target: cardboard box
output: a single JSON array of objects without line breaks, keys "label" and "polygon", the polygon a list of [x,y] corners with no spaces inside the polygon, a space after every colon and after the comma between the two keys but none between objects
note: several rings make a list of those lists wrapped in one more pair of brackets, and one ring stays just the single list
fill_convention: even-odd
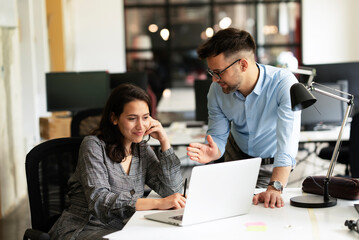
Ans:
[{"label": "cardboard box", "polygon": [[42,139],[50,139],[66,137],[70,137],[71,135],[71,122],[72,118],[70,117],[60,117],[52,116],[50,117],[40,117],[40,122],[39,120],[40,126],[40,135]]},{"label": "cardboard box", "polygon": [[64,117],[71,116],[71,112],[69,111],[57,111],[55,112],[51,112],[52,117]]}]

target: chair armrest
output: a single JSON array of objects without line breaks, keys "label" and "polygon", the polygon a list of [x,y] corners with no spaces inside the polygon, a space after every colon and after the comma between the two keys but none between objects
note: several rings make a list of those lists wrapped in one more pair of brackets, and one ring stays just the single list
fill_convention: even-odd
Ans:
[{"label": "chair armrest", "polygon": [[50,238],[49,234],[38,230],[32,229],[26,229],[26,230],[24,234],[23,240],[50,240]]}]

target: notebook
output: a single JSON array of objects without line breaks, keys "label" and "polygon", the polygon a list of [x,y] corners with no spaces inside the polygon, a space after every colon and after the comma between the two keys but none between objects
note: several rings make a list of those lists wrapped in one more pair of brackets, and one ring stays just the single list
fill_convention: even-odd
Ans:
[{"label": "notebook", "polygon": [[250,159],[242,160],[213,164],[207,165],[195,166],[192,171],[190,180],[185,208],[177,210],[169,210],[157,213],[150,214],[143,216],[147,219],[180,226],[184,226],[242,215],[248,213],[250,209],[261,163],[261,158],[252,158]]}]

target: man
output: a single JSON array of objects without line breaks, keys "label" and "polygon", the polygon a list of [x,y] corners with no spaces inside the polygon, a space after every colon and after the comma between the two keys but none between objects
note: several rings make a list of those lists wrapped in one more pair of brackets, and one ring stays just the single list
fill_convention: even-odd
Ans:
[{"label": "man", "polygon": [[213,82],[208,93],[208,111],[209,117],[206,144],[196,143],[191,143],[187,149],[190,159],[202,163],[207,163],[220,158],[224,154],[224,161],[261,157],[262,163],[256,187],[265,187],[266,191],[253,196],[253,203],[263,202],[265,207],[283,207],[284,203],[281,195],[283,188],[287,183],[290,172],[295,167],[295,158],[298,148],[300,128],[300,113],[291,111],[290,92],[290,87],[298,81],[290,71],[256,63],[255,58],[256,45],[254,40],[248,32],[230,28],[218,32],[209,40],[197,49],[199,57],[207,60],[208,72],[212,77]]}]

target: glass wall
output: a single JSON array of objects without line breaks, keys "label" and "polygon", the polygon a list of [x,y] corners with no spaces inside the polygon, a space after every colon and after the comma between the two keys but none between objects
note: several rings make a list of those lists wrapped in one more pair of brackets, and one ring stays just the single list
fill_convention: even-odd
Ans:
[{"label": "glass wall", "polygon": [[126,26],[126,43],[127,63],[129,71],[148,71],[150,75],[150,81],[151,87],[160,92],[166,87],[192,87],[194,79],[206,79],[206,63],[198,59],[196,51],[197,47],[220,29],[231,27],[243,29],[251,33],[257,42],[257,61],[261,63],[282,66],[301,63],[301,34],[300,23],[301,13],[300,9],[301,1],[271,1],[237,0],[233,1],[223,0],[126,0],[125,4]]}]

